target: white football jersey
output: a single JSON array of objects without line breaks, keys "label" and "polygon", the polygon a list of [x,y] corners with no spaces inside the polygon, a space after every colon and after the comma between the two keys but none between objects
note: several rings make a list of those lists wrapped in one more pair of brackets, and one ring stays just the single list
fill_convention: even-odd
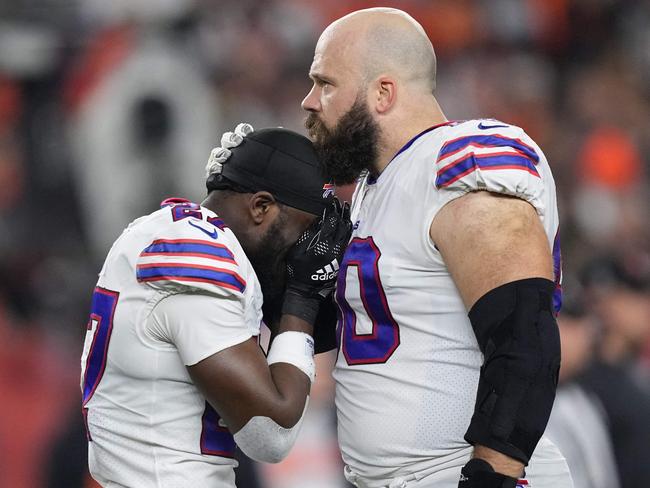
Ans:
[{"label": "white football jersey", "polygon": [[251,265],[234,235],[212,211],[195,204],[176,201],[130,224],[113,245],[106,259],[93,295],[92,306],[81,363],[81,386],[89,445],[89,465],[92,476],[104,486],[149,488],[195,487],[234,488],[235,444],[232,436],[192,382],[186,368],[215,353],[259,334],[262,299],[260,285]]},{"label": "white football jersey", "polygon": [[339,271],[336,294],[340,315],[339,325],[340,345],[335,371],[339,440],[344,460],[351,471],[371,487],[386,485],[386,480],[443,467],[452,460],[466,455],[469,446],[463,438],[473,413],[482,357],[463,302],[444,262],[428,235],[431,222],[444,204],[471,191],[484,190],[516,196],[532,203],[542,221],[555,259],[558,289],[556,307],[559,303],[560,264],[555,186],[547,161],[541,150],[522,129],[494,120],[474,120],[448,123],[428,129],[407,143],[376,180],[367,175],[358,185],[352,203],[353,234]]}]

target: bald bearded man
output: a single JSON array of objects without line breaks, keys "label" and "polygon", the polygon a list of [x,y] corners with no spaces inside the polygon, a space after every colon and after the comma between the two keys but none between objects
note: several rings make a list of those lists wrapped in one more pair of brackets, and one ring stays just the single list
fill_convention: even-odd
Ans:
[{"label": "bald bearded man", "polygon": [[559,337],[555,317],[561,303],[558,217],[554,180],[543,152],[522,129],[494,119],[448,121],[435,98],[436,60],[432,45],[421,26],[409,15],[396,9],[376,8],[351,13],[328,26],[319,39],[309,74],[314,86],[301,104],[308,113],[306,125],[337,184],[357,183],[352,205],[353,234],[338,275],[336,299],[339,310],[339,353],[335,369],[338,433],[347,478],[358,487],[477,488],[569,488],[573,485],[566,462],[556,447],[543,437],[555,395],[560,359]]}]

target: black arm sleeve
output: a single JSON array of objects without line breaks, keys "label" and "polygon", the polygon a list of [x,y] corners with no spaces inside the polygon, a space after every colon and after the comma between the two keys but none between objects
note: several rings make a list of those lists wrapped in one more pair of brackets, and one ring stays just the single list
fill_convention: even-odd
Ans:
[{"label": "black arm sleeve", "polygon": [[527,464],[546,427],[554,401],[560,363],[560,346],[559,333],[552,306],[552,296],[555,286],[552,281],[540,278],[531,278],[508,283],[492,290],[478,300],[468,314],[477,338],[479,346],[484,355],[484,362],[481,370],[474,414],[464,439],[472,444],[480,444],[519,460]]}]

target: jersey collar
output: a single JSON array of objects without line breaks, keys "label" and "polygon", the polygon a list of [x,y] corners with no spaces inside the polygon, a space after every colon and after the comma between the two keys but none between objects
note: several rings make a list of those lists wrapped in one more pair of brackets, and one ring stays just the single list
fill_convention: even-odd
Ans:
[{"label": "jersey collar", "polygon": [[422,136],[440,127],[450,125],[456,121],[447,121],[442,123],[432,126],[424,130],[415,136],[406,143],[395,155],[391,160],[392,161],[402,153],[408,149],[412,146],[414,142]]},{"label": "jersey collar", "polygon": [[[457,121],[448,121],[432,126],[426,129],[419,133],[408,141],[393,157],[389,162],[387,166],[395,159],[401,154],[410,148],[414,143],[418,139],[424,135],[440,127],[450,125],[455,123]],[[376,183],[381,174],[374,176],[376,175],[369,174],[367,178],[367,184],[372,185]],[[384,172],[386,169],[384,167]]]}]

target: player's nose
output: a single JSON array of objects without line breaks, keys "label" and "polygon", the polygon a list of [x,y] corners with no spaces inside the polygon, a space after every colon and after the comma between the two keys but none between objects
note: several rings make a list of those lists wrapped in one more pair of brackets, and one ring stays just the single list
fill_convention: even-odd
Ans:
[{"label": "player's nose", "polygon": [[300,106],[305,110],[311,112],[320,111],[320,107],[321,109],[318,93],[318,87],[314,84],[309,92],[303,100]]}]

